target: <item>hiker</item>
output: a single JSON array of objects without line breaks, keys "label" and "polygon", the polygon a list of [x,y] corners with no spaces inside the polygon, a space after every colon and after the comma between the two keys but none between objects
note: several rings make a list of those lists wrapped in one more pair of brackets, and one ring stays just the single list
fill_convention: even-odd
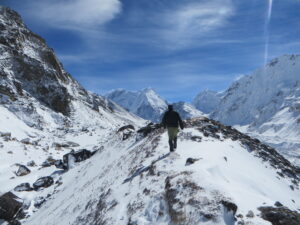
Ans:
[{"label": "hiker", "polygon": [[166,111],[163,117],[162,122],[162,123],[165,129],[166,127],[168,131],[169,142],[170,150],[172,153],[177,147],[177,135],[179,131],[178,125],[182,129],[184,129],[184,126],[179,114],[179,113],[173,110],[173,105],[168,105],[168,111]]}]

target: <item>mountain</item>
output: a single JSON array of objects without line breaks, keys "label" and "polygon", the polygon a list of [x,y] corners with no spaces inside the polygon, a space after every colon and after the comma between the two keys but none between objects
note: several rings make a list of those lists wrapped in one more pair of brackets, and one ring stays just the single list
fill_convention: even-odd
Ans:
[{"label": "mountain", "polygon": [[[226,91],[221,94],[221,99],[216,98],[212,108],[212,112],[210,117],[229,125],[238,125],[243,132],[248,132],[266,142],[279,149],[288,157],[299,165],[300,131],[300,56],[298,55],[285,55],[271,61],[269,64],[250,75],[244,76],[232,84]],[[203,104],[202,108],[209,108],[211,103],[207,106],[205,101],[199,104]]]},{"label": "mountain", "polygon": [[211,113],[212,112],[217,108],[220,103],[223,93],[221,92],[217,92],[209,90],[205,90],[201,92],[193,99],[192,105],[197,109],[207,114]]},{"label": "mountain", "polygon": [[112,91],[106,95],[107,98],[115,102],[125,108],[129,111],[147,120],[150,120],[156,122],[160,121],[163,113],[167,107],[167,102],[160,97],[152,88],[147,88],[140,91],[127,91],[123,89],[119,89]]},{"label": "mountain", "polygon": [[[106,97],[127,109],[129,111],[147,120],[150,120],[154,122],[160,122],[162,118],[163,113],[167,110],[168,102],[161,97],[151,88],[149,88],[139,91],[129,91],[121,89],[114,90],[107,94]],[[201,111],[197,110],[193,105],[183,102],[173,103],[174,109],[178,111],[183,119],[192,118],[205,115]]]},{"label": "mountain", "polygon": [[[17,13],[5,7],[0,7],[0,63],[1,75],[0,102],[0,224],[47,225],[83,224],[98,225],[180,225],[214,224],[219,225],[248,224],[263,225],[275,224],[284,225],[300,225],[300,201],[299,178],[300,168],[292,164],[272,148],[232,128],[210,119],[202,117],[185,121],[187,127],[179,133],[178,148],[175,154],[169,154],[167,134],[160,124],[149,124],[144,120],[130,113],[112,101],[87,91],[66,72],[54,53],[46,44],[44,40],[32,32],[26,27]],[[186,104],[180,102],[179,106],[185,108]]]},{"label": "mountain", "polygon": [[186,225],[209,224],[225,225],[242,224],[268,225],[278,217],[282,222],[272,224],[295,225],[300,223],[299,212],[300,202],[299,179],[297,175],[297,169],[281,156],[273,149],[231,128],[214,121],[202,118],[186,120],[187,128],[180,134],[178,148],[175,154],[168,153],[168,136],[160,126],[148,126],[132,133],[128,139],[122,140],[121,136],[112,133],[109,143],[104,144],[104,149],[85,163],[79,164],[74,168],[62,175],[62,184],[54,186],[52,194],[40,209],[29,218],[23,221],[25,225],[51,224],[115,224],[122,225],[135,224],[139,225],[166,224]]}]

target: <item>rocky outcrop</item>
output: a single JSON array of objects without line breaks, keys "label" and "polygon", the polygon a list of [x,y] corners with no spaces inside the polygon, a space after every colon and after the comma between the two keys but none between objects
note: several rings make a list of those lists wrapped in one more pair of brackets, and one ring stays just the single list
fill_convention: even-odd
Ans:
[{"label": "rocky outcrop", "polygon": [[0,197],[0,219],[2,219],[8,221],[13,220],[22,209],[23,202],[22,204],[22,202],[17,196],[10,192],[8,192],[6,193]]},{"label": "rocky outcrop", "polygon": [[33,189],[30,185],[29,183],[23,183],[19,185],[14,188],[14,191],[18,192],[27,191],[32,191]]},{"label": "rocky outcrop", "polygon": [[294,211],[291,210],[285,207],[276,207],[278,208],[272,207],[259,207],[261,208],[257,208],[261,211],[261,217],[266,220],[272,223],[272,225],[299,225],[300,223],[300,215],[298,212]]}]

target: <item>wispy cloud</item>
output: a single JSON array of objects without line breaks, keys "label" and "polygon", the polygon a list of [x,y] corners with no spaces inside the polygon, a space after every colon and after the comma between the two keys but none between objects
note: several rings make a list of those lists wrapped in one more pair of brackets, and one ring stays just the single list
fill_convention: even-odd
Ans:
[{"label": "wispy cloud", "polygon": [[185,47],[190,44],[195,44],[194,41],[196,40],[212,34],[212,33],[228,24],[228,20],[234,13],[234,6],[231,0],[212,0],[208,1],[204,1],[192,2],[188,4],[184,4],[174,10],[169,12],[165,18],[165,25],[166,29],[162,32],[163,37],[170,42],[172,46],[176,48]]},{"label": "wispy cloud", "polygon": [[31,16],[43,21],[46,25],[50,25],[56,28],[59,28],[76,30],[85,28],[96,27],[104,24],[111,20],[120,13],[121,9],[121,2],[118,0],[63,0],[65,1],[57,0],[44,0],[36,2],[36,1],[30,3],[31,12]]}]

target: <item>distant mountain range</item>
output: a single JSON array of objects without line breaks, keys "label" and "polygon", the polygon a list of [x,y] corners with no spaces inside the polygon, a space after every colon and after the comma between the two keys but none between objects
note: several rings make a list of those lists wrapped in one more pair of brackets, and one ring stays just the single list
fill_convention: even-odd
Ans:
[{"label": "distant mountain range", "polygon": [[[120,105],[129,111],[147,120],[150,120],[154,122],[160,122],[163,114],[167,109],[169,103],[157,94],[152,88],[147,88],[139,91],[129,91],[121,89],[114,90],[107,94],[106,97]],[[201,111],[197,110],[194,106],[188,103],[182,102],[173,103],[174,109],[178,111],[183,119],[198,117],[205,115]]]}]

